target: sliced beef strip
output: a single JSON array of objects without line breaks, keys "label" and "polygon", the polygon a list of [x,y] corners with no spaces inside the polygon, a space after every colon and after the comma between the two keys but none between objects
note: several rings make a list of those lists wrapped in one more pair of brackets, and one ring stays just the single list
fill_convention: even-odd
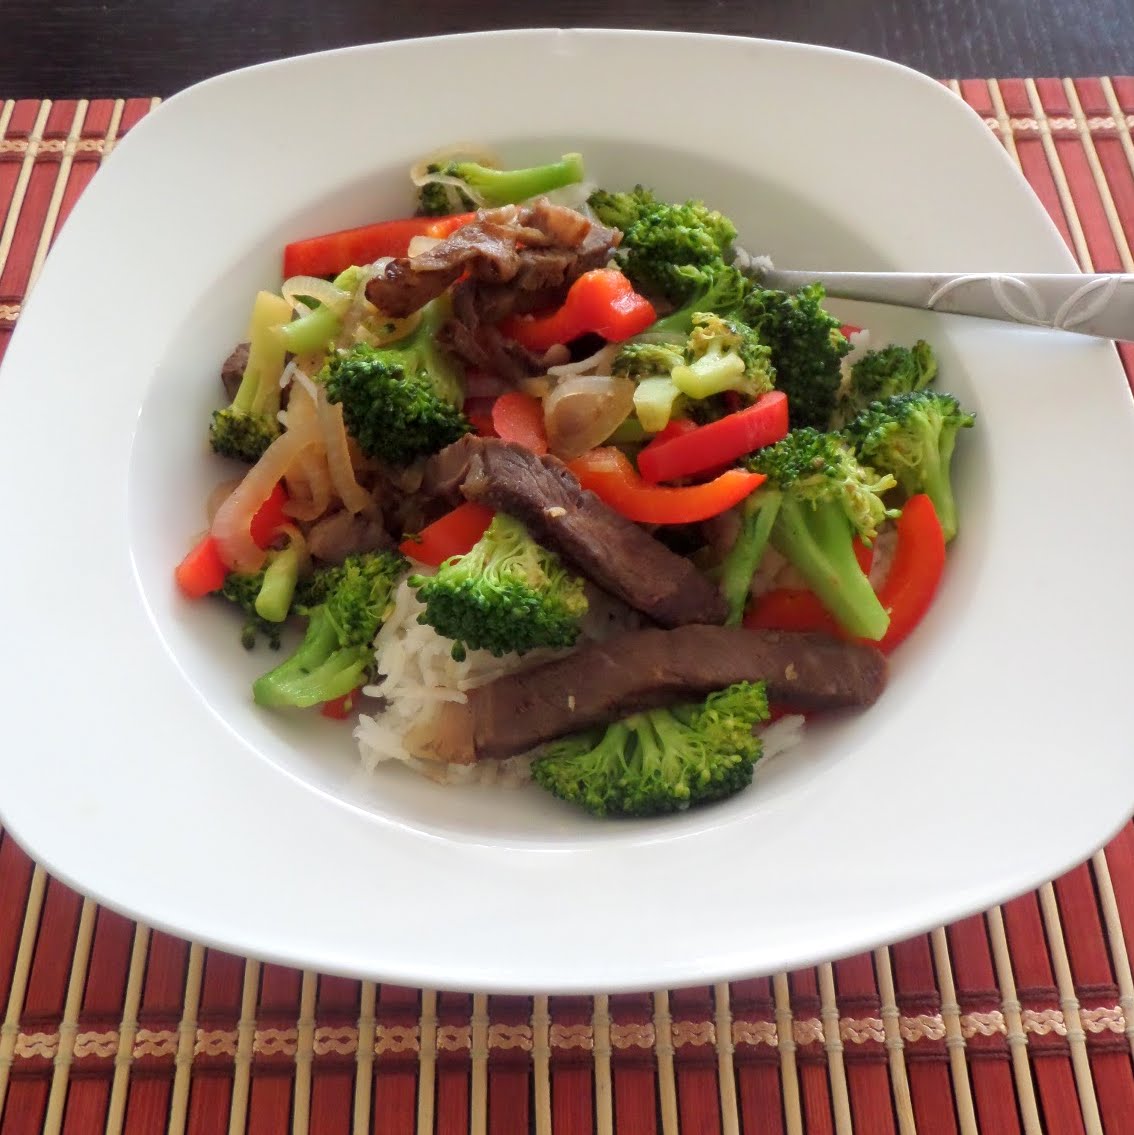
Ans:
[{"label": "sliced beef strip", "polygon": [[466,272],[472,280],[490,284],[511,284],[519,290],[535,290],[566,285],[602,257],[603,261],[620,240],[621,233],[586,219],[576,212],[541,201],[526,207],[511,206],[478,212],[477,218],[419,256],[395,259],[367,285],[367,298],[379,309],[396,318],[408,315],[442,292]]},{"label": "sliced beef strip", "polygon": [[222,365],[220,377],[229,401],[234,399],[241,383],[244,371],[248,362],[250,345],[247,341],[237,345]]},{"label": "sliced beef strip", "polygon": [[585,491],[564,464],[552,456],[539,457],[519,445],[468,435],[431,458],[424,474],[422,491],[456,500],[457,490],[467,499],[479,501],[521,520],[537,541],[558,552],[593,582],[665,627],[689,623],[723,623],[728,606],[714,586],[689,561],[666,548],[643,529],[612,510],[590,491]]},{"label": "sliced beef strip", "polygon": [[515,311],[531,311],[561,303],[565,290],[553,288],[529,292],[520,291],[510,285],[491,285],[470,279],[458,283],[453,292],[453,317],[440,329],[439,338],[442,345],[465,364],[513,383],[546,372],[541,358],[519,344],[502,336],[493,325]]},{"label": "sliced beef strip", "polygon": [[[608,723],[640,711],[702,698],[739,681],[765,681],[769,698],[812,710],[871,705],[881,694],[888,676],[886,658],[876,648],[812,633],[793,633],[691,625],[670,630],[650,629],[627,632],[604,643],[589,644],[567,656],[534,669],[509,675],[470,691],[463,736],[457,728],[447,746],[456,760],[509,757],[561,736]],[[472,746],[466,739],[471,728]]]},{"label": "sliced beef strip", "polygon": [[358,515],[342,510],[319,520],[311,528],[307,535],[308,549],[312,556],[326,563],[341,564],[348,556],[387,550],[393,546],[393,542],[380,519]]}]

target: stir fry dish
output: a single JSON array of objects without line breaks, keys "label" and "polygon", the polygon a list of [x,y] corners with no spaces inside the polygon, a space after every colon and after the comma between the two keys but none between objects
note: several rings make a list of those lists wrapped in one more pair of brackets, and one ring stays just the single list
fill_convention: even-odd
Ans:
[{"label": "stir fry dish", "polygon": [[464,147],[429,157],[411,169],[414,215],[297,241],[283,249],[281,287],[252,297],[246,335],[221,366],[218,407],[201,430],[217,459],[217,486],[206,506],[207,528],[174,571],[185,598],[229,606],[241,645],[266,659],[249,695],[265,713],[313,711],[349,721],[365,765],[395,760],[444,784],[534,783],[597,817],[662,815],[731,796],[750,784],[756,764],[793,745],[808,715],[872,705],[885,690],[889,654],[914,630],[932,605],[959,522],[951,475],[955,444],[975,418],[938,385],[938,363],[929,343],[871,345],[867,331],[839,323],[818,285],[789,294],[761,286],[761,262],[742,248],[733,222],[701,201],[668,202],[648,188],[606,189],[589,182],[578,153],[532,168],[508,169],[492,155]]}]

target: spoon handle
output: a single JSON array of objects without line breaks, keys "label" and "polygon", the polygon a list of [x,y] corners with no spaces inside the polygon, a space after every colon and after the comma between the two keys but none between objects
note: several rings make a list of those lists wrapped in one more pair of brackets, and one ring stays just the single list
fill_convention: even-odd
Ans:
[{"label": "spoon handle", "polygon": [[790,292],[815,281],[823,284],[829,296],[1048,327],[1115,340],[1134,340],[1134,274],[933,274],[783,271],[772,269],[760,274],[765,285]]}]

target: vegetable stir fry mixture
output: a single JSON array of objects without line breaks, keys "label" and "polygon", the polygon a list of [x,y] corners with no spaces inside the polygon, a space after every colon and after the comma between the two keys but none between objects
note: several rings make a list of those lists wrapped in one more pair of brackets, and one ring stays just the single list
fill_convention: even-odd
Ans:
[{"label": "vegetable stir fry mixture", "polygon": [[208,527],[174,572],[185,597],[231,605],[243,648],[270,652],[250,694],[268,712],[311,710],[350,721],[365,764],[395,759],[442,782],[530,781],[596,816],[653,816],[728,797],[750,784],[756,762],[791,744],[808,714],[873,704],[885,687],[888,654],[914,630],[934,599],[959,522],[950,469],[958,436],[975,418],[937,384],[937,361],[927,342],[869,347],[867,332],[839,324],[816,285],[791,294],[765,288],[731,221],[701,201],[667,202],[642,185],[625,192],[588,184],[580,154],[519,170],[467,148],[432,156],[412,168],[416,214],[291,243],[283,252],[283,286],[253,298],[246,335],[221,368],[226,400],[207,425],[208,444],[230,466],[209,503]]}]

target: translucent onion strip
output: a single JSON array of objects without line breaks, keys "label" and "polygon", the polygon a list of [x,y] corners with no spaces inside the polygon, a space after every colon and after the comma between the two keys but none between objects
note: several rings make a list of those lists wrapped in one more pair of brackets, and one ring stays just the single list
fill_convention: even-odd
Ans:
[{"label": "translucent onion strip", "polygon": [[234,570],[242,572],[256,572],[263,564],[266,554],[257,545],[250,531],[251,520],[278,484],[290,470],[304,449],[320,442],[315,421],[298,428],[293,425],[273,441],[260,459],[247,474],[233,493],[221,505],[212,521],[211,532],[217,542],[221,559]]},{"label": "translucent onion strip", "polygon": [[592,355],[576,362],[570,362],[548,368],[548,374],[557,378],[564,378],[579,375],[598,373],[609,373],[614,357],[619,353],[621,345],[617,343],[610,343],[605,345]]},{"label": "translucent onion strip", "polygon": [[632,379],[602,375],[577,375],[560,382],[544,401],[545,426],[551,451],[563,460],[571,460],[605,441],[632,411],[635,385]]},{"label": "translucent onion strip", "polygon": [[356,480],[352,466],[341,405],[332,403],[327,399],[324,391],[320,388],[317,406],[317,414],[327,456],[327,463],[332,483],[344,506],[352,513],[362,512],[371,505],[371,497]]},{"label": "translucent onion strip", "polygon": [[345,308],[351,298],[351,294],[337,288],[329,281],[313,276],[299,275],[292,277],[285,281],[281,289],[281,293],[295,311],[300,309],[302,299],[311,299],[337,312]]}]

